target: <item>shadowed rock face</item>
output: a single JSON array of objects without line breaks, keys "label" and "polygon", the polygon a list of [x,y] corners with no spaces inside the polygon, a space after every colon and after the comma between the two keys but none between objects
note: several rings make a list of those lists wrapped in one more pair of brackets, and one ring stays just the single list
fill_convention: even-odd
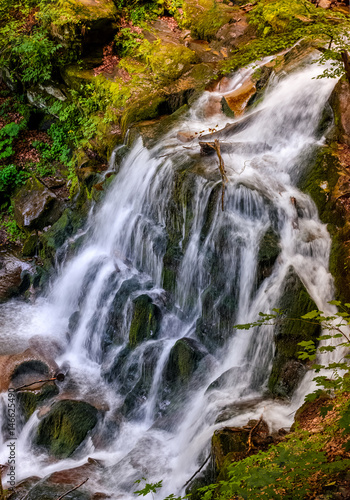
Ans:
[{"label": "shadowed rock face", "polygon": [[14,202],[14,210],[16,222],[21,227],[30,230],[36,229],[40,230],[47,226],[52,224],[58,220],[62,212],[62,208],[61,204],[54,193],[48,189],[39,181],[33,177],[27,181],[25,185],[16,196]]},{"label": "shadowed rock face", "polygon": [[6,300],[27,290],[30,285],[29,271],[31,267],[30,265],[18,259],[13,255],[9,253],[0,254],[0,302],[6,301]]}]

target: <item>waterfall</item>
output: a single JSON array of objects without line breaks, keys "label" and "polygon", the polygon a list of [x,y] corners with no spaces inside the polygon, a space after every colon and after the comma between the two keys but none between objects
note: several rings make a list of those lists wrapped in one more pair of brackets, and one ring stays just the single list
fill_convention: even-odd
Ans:
[{"label": "waterfall", "polygon": [[[302,402],[304,388],[296,392],[290,404],[263,399],[274,353],[273,328],[268,326],[243,332],[233,329],[233,325],[255,321],[260,311],[267,313],[277,306],[288,270],[293,268],[319,309],[330,312],[333,291],[332,278],[328,270],[330,238],[311,199],[297,188],[300,176],[322,142],[317,129],[325,103],[334,85],[333,81],[316,79],[319,67],[312,65],[271,81],[264,100],[251,113],[251,121],[237,133],[227,133],[224,141],[236,146],[223,155],[228,178],[224,199],[225,209],[221,210],[221,183],[216,156],[200,157],[197,139],[184,145],[177,138],[178,131],[187,131],[198,136],[236,121],[219,113],[207,118],[204,110],[209,100],[224,96],[219,92],[206,92],[169,132],[148,150],[138,138],[125,159],[103,202],[90,215],[83,243],[76,255],[64,263],[48,294],[32,305],[14,301],[0,307],[2,339],[10,338],[15,330],[24,344],[34,335],[42,336],[42,341],[56,340],[62,348],[56,363],[70,363],[70,377],[76,382],[78,399],[104,401],[109,409],[99,423],[103,445],[87,440],[75,459],[67,459],[48,464],[47,455],[28,448],[28,439],[39,420],[35,413],[19,434],[18,480],[31,475],[44,477],[53,471],[78,466],[88,456],[104,462],[103,473],[93,479],[94,485],[114,498],[133,498],[134,481],[144,476],[150,481],[164,480],[159,498],[179,491],[207,455],[213,431],[223,425],[216,421],[218,414],[230,404],[241,403],[242,411],[233,411],[224,425],[241,425],[263,413],[272,428],[290,425],[292,411]],[[129,336],[136,301],[144,300],[161,319],[148,338],[130,347]],[[183,338],[196,355],[196,368],[189,382],[173,380],[168,359],[178,340]],[[280,251],[267,276],[258,277],[259,255],[262,240],[268,231],[277,235]],[[242,83],[236,75],[232,81],[232,89]],[[226,379],[221,386],[214,385],[220,376]]]}]

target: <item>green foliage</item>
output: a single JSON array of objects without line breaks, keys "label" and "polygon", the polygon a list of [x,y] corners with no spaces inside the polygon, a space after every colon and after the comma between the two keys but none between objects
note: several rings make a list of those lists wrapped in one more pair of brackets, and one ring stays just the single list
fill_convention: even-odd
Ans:
[{"label": "green foliage", "polygon": [[13,210],[13,206],[9,206],[7,213],[7,217],[0,217],[0,226],[6,231],[7,237],[9,241],[15,243],[23,239],[25,236],[22,230],[18,227],[16,222],[14,218]]},{"label": "green foliage", "polygon": [[26,124],[25,120],[23,120],[18,124],[14,122],[11,122],[3,126],[0,130],[0,160],[7,158],[13,155],[14,153],[12,146],[14,139],[18,137],[20,132],[24,128]]},{"label": "green foliage", "polygon": [[310,440],[307,432],[299,432],[288,439],[286,443],[282,443],[270,448],[268,452],[260,452],[241,461],[230,464],[227,470],[229,479],[200,489],[202,500],[210,500],[214,498],[220,500],[228,500],[233,498],[250,499],[260,498],[268,500],[273,499],[286,499],[295,500],[308,498],[314,487],[311,480],[314,474],[318,474],[318,485],[321,489],[329,484],[329,477],[347,470],[350,464],[350,460],[339,460],[329,463],[325,452],[321,451],[320,444],[317,439]]},{"label": "green foliage", "polygon": [[27,176],[25,172],[22,171],[18,172],[16,166],[11,164],[1,167],[0,168],[0,193],[4,194],[9,195],[18,187],[24,184]]},{"label": "green foliage", "polygon": [[119,34],[115,37],[117,52],[123,57],[130,55],[135,54],[136,50],[140,45],[142,40],[144,39],[143,35],[134,32],[129,28],[123,28],[117,33]]},{"label": "green foliage", "polygon": [[[311,311],[300,318],[283,318],[283,311],[279,309],[273,309],[273,314],[259,313],[260,317],[257,321],[251,323],[239,325],[235,325],[234,328],[247,330],[254,327],[258,327],[266,325],[275,326],[278,321],[300,321],[300,319],[305,323],[317,325],[322,324],[323,330],[329,332],[316,339],[319,341],[328,341],[327,345],[322,345],[318,348],[313,340],[307,340],[297,343],[302,349],[299,353],[299,359],[313,362],[312,367],[317,374],[323,371],[330,372],[331,376],[327,374],[318,375],[313,379],[320,388],[305,397],[306,401],[313,401],[324,391],[332,394],[343,387],[344,380],[342,374],[345,371],[349,369],[348,359],[350,359],[350,354],[342,354],[343,350],[346,352],[350,349],[350,338],[348,337],[347,330],[350,325],[350,304],[347,303],[343,304],[339,301],[334,300],[329,303],[340,308],[334,315],[329,316],[325,315],[322,311],[316,310]],[[331,353],[335,351],[342,356],[340,360],[330,362],[326,364],[315,363],[318,356],[327,353]]]},{"label": "green foliage", "polygon": [[55,54],[62,46],[49,39],[48,34],[42,30],[38,30],[30,35],[24,35],[19,37],[17,42],[13,49],[13,54],[19,57],[19,63],[22,73],[22,80],[25,82],[34,83],[45,82],[51,78],[53,69],[53,58]]},{"label": "green foliage", "polygon": [[[153,498],[154,498],[154,493],[157,493],[157,489],[158,490],[162,488],[162,480],[156,483],[147,483],[147,479],[143,477],[142,478],[141,480],[137,480],[136,479],[135,484],[140,484],[143,480],[145,484],[143,488],[134,492],[134,494],[138,495],[139,496],[146,496],[150,493],[151,493]],[[164,499],[165,500],[184,500],[188,498],[188,496],[183,497],[179,496],[175,496],[174,494],[171,494]]]}]

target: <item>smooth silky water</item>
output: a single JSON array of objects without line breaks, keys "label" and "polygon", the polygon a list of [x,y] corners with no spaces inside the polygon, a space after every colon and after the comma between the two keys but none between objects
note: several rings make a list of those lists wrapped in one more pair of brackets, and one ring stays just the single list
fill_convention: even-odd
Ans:
[{"label": "smooth silky water", "polygon": [[[17,451],[17,480],[32,476],[45,477],[54,471],[79,466],[90,456],[104,463],[103,473],[90,479],[90,488],[110,493],[112,498],[133,499],[134,481],[144,476],[150,481],[164,480],[158,498],[181,491],[183,486],[209,454],[212,432],[224,425],[243,425],[262,414],[272,430],[290,426],[294,412],[312,386],[312,376],[308,373],[289,404],[263,399],[274,352],[272,327],[235,332],[232,325],[254,321],[260,311],[267,313],[277,306],[288,268],[293,267],[320,310],[332,312],[333,281],[328,269],[330,238],[311,199],[296,188],[299,177],[323,140],[315,134],[325,105],[334,85],[332,80],[314,78],[321,70],[314,64],[300,71],[271,79],[264,101],[254,111],[255,117],[246,129],[224,140],[241,143],[239,153],[223,154],[228,180],[225,196],[225,210],[221,211],[221,184],[216,156],[200,159],[197,139],[185,145],[177,140],[178,131],[201,132],[224,127],[230,120],[220,114],[205,118],[207,102],[223,94],[206,92],[172,130],[150,150],[143,147],[141,138],[135,142],[101,205],[92,210],[85,231],[85,242],[76,255],[62,263],[46,297],[38,297],[32,305],[16,299],[0,306],[2,352],[22,351],[34,336],[42,337],[42,342],[59,342],[62,352],[56,363],[70,363],[70,377],[79,389],[77,398],[108,408],[98,426],[101,438],[97,444],[90,436],[72,459],[54,461],[31,445],[39,421],[37,411],[19,431]],[[220,317],[214,306],[212,316],[226,341],[213,341],[194,380],[179,393],[170,413],[165,410],[169,404],[163,390],[163,374],[172,347],[180,337],[196,337],[196,326],[202,313],[203,295],[212,280],[209,263],[214,258],[219,260],[217,268],[222,275],[222,287],[216,303],[218,307],[234,296],[236,304],[231,325],[220,325]],[[197,161],[199,174],[194,177],[192,198],[184,209],[181,246],[183,253],[171,307],[162,286],[163,259],[167,243],[166,224],[175,172],[188,164],[192,170]],[[163,316],[159,337],[140,344],[129,354],[117,380],[110,375],[127,343],[132,313],[132,299],[145,292],[162,308]],[[270,275],[256,288],[257,261],[260,239],[271,225],[279,233],[281,252]],[[153,362],[153,377],[146,395],[126,417],[116,419],[125,397],[140,379],[145,357],[150,351]],[[113,300],[125,283],[136,283],[129,297],[121,306],[119,327],[113,343],[105,341]],[[207,390],[208,386],[224,372],[235,367],[239,368],[222,389]],[[215,423],[218,413],[234,402],[240,407],[225,423]],[[207,207],[213,190],[220,192],[208,226]],[[237,88],[252,69],[234,75],[231,82],[232,89]],[[69,317],[80,310],[76,329],[67,337]],[[254,144],[266,144],[266,151],[254,154]],[[6,446],[1,446],[0,464],[6,462]],[[298,213],[291,199],[297,199]]]}]

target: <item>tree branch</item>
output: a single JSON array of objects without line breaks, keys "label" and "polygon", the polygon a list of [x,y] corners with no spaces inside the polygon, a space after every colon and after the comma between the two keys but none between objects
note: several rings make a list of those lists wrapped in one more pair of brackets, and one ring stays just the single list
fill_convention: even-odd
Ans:
[{"label": "tree branch", "polygon": [[72,489],[68,491],[59,497],[57,500],[61,500],[62,499],[70,493],[78,489],[79,488],[88,481],[89,478],[86,479],[81,483]]}]

